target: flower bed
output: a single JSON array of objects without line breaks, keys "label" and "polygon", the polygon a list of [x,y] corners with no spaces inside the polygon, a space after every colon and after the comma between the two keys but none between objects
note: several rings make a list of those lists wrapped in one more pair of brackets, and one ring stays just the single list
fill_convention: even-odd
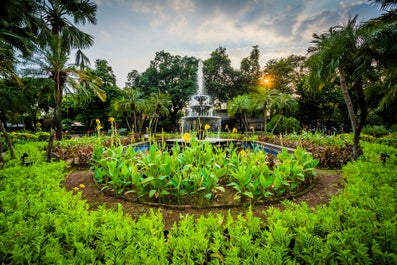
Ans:
[{"label": "flower bed", "polygon": [[143,152],[132,147],[96,147],[93,152],[93,167],[95,179],[102,189],[116,194],[130,197],[142,202],[152,202],[165,204],[196,205],[203,207],[221,203],[225,205],[233,205],[233,200],[240,203],[251,202],[262,202],[275,197],[290,196],[310,186],[313,180],[314,169],[319,162],[301,148],[297,148],[291,155],[285,148],[275,158],[260,150],[244,149],[236,146],[232,143],[225,148],[216,146],[207,142],[202,142],[192,139],[189,144],[176,144],[169,149],[164,145],[152,144],[148,150]]}]

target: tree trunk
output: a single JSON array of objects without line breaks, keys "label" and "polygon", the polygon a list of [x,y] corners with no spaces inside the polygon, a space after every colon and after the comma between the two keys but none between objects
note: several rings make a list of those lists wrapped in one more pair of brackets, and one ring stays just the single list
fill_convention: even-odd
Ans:
[{"label": "tree trunk", "polygon": [[54,140],[55,132],[52,128],[50,131],[50,135],[48,144],[46,154],[46,158],[47,158],[46,160],[48,163],[51,162],[52,154],[53,144]]},{"label": "tree trunk", "polygon": [[357,130],[356,121],[353,105],[347,88],[346,79],[345,74],[343,70],[339,69],[339,71],[340,83],[342,92],[348,111],[349,117],[351,124],[354,136],[353,147],[353,155],[354,159],[357,159],[361,151],[360,143],[359,142],[360,132]]},{"label": "tree trunk", "polygon": [[267,105],[265,102],[263,109],[263,118],[262,116],[263,124],[263,129],[266,137],[267,131]]},{"label": "tree trunk", "polygon": [[4,148],[3,141],[1,136],[1,132],[0,135],[0,162],[2,162],[2,155],[4,151]]},{"label": "tree trunk", "polygon": [[57,140],[62,140],[63,133],[62,128],[62,108],[61,110],[62,104],[63,90],[65,82],[66,82],[66,77],[63,73],[59,72],[55,73],[57,74],[56,78],[54,79],[55,83],[55,109],[53,127],[56,133]]},{"label": "tree trunk", "polygon": [[272,129],[271,134],[273,134],[275,129],[278,125],[281,119],[282,119],[282,115],[280,113],[279,118],[276,123]]},{"label": "tree trunk", "polygon": [[10,154],[11,159],[15,159],[15,156],[13,146],[11,140],[8,135],[6,130],[2,122],[0,122],[0,129],[4,136],[8,146],[9,146]]},{"label": "tree trunk", "polygon": [[361,131],[365,124],[366,119],[368,114],[368,111],[365,97],[361,78],[360,78],[354,83],[354,87],[357,93],[360,111],[360,115],[359,122],[357,126],[357,132],[354,138],[354,142],[357,142],[360,149],[357,150],[357,157],[361,155],[362,154],[362,150],[359,144],[359,142]]}]

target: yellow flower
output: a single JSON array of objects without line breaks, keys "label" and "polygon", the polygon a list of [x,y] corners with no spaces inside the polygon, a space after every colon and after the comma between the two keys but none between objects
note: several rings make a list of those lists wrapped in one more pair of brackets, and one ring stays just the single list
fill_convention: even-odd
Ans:
[{"label": "yellow flower", "polygon": [[188,142],[190,140],[191,136],[189,133],[184,133],[184,135],[182,137],[185,142]]},{"label": "yellow flower", "polygon": [[107,120],[112,123],[113,123],[115,119],[112,117],[111,117]]},{"label": "yellow flower", "polygon": [[102,129],[103,128],[99,123],[96,128],[98,130]]},{"label": "yellow flower", "polygon": [[239,153],[239,156],[245,156],[248,154],[243,150],[242,149]]},{"label": "yellow flower", "polygon": [[74,191],[78,191],[80,189],[78,187],[74,187],[73,189]]},{"label": "yellow flower", "polygon": [[237,128],[233,128],[232,133],[237,133],[238,132]]},{"label": "yellow flower", "polygon": [[254,127],[252,126],[249,127],[251,128],[249,129],[254,130]]},{"label": "yellow flower", "polygon": [[80,189],[84,189],[86,186],[84,184],[80,184],[79,187]]},{"label": "yellow flower", "polygon": [[100,120],[98,119],[96,119],[96,124],[99,125],[100,124]]},{"label": "yellow flower", "polygon": [[205,124],[204,128],[206,131],[210,129],[211,127],[209,124]]}]

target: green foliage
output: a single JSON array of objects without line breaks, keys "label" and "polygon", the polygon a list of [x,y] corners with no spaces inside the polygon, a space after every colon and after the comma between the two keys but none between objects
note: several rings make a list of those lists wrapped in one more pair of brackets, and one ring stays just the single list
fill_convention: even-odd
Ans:
[{"label": "green foliage", "polygon": [[385,126],[367,126],[363,128],[362,131],[363,134],[367,134],[375,137],[379,137],[384,136],[388,134],[388,131]]},{"label": "green foliage", "polygon": [[[60,184],[64,181],[66,166],[65,162],[45,163],[41,149],[44,143],[16,145],[17,154],[28,151],[35,162],[32,167],[23,167],[18,164],[9,163],[0,173],[0,263],[9,264],[145,264],[312,264],[395,264],[397,260],[397,200],[395,175],[397,162],[397,149],[383,145],[363,143],[364,155],[358,160],[343,167],[343,174],[346,179],[345,188],[326,205],[310,208],[305,203],[297,204],[292,201],[284,201],[284,211],[270,207],[266,212],[266,222],[254,216],[251,209],[247,209],[246,213],[235,217],[209,214],[194,218],[188,214],[166,231],[160,211],[144,215],[135,220],[123,214],[121,207],[116,211],[100,207],[96,210],[88,210],[88,204],[81,198],[80,193],[66,192]],[[293,165],[293,159],[300,160],[304,154],[298,152],[293,156],[284,152],[280,154],[280,158],[289,161],[287,165]],[[382,151],[389,154],[389,158],[384,165],[377,159]],[[93,158],[100,158],[104,149],[94,149]],[[122,152],[117,148],[112,150],[114,158]],[[309,169],[316,162],[310,161]],[[175,153],[182,152],[176,148]]]},{"label": "green foliage", "polygon": [[275,127],[273,134],[285,134],[299,132],[302,130],[299,122],[296,118],[292,117],[288,117],[288,118],[280,114],[276,114],[271,120],[268,124],[267,127],[269,130]]},{"label": "green foliage", "polygon": [[8,152],[5,157],[5,161],[7,161],[4,166],[5,168],[8,167],[19,166],[21,162],[20,157],[25,153],[29,156],[24,160],[29,161],[34,163],[32,164],[41,163],[45,161],[45,152],[47,143],[46,142],[42,142],[36,141],[38,142],[31,142],[27,143],[15,144],[14,151],[16,159],[12,160],[10,158]]},{"label": "green foliage", "polygon": [[50,134],[47,132],[40,132],[42,131],[34,133],[30,132],[13,132],[9,134],[9,135],[11,139],[14,143],[22,143],[28,141],[48,141]]},{"label": "green foliage", "polygon": [[175,145],[169,150],[165,145],[153,144],[143,153],[130,146],[125,148],[119,147],[112,147],[105,149],[97,146],[93,153],[93,167],[96,180],[102,185],[104,189],[110,190],[118,194],[129,193],[135,193],[142,200],[150,199],[162,202],[175,202],[180,203],[183,198],[185,203],[203,203],[199,198],[204,198],[211,201],[218,192],[224,192],[227,187],[232,187],[235,191],[235,199],[243,202],[248,198],[252,200],[262,200],[274,195],[281,195],[287,192],[294,193],[302,183],[306,186],[312,184],[313,170],[319,160],[315,160],[301,148],[297,149],[295,153],[290,155],[285,148],[278,157],[280,163],[273,169],[269,168],[267,154],[261,150],[239,150],[232,144],[225,149],[215,146],[208,142],[200,143],[193,138],[189,144]]},{"label": "green foliage", "polygon": [[307,150],[312,154],[314,158],[319,159],[319,166],[325,168],[340,168],[348,162],[352,160],[352,135],[348,134],[331,135],[326,135],[318,133],[313,134],[308,132],[302,131],[302,134],[291,134],[279,137],[275,136],[259,136],[258,138],[262,141],[275,144],[292,148],[296,148],[300,146]]}]

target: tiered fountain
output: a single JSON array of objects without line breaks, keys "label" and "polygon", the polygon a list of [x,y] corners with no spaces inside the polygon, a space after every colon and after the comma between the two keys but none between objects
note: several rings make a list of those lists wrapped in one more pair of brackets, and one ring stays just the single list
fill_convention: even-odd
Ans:
[{"label": "tiered fountain", "polygon": [[207,132],[215,132],[218,139],[221,128],[221,117],[213,115],[213,106],[211,103],[210,96],[204,94],[203,66],[203,62],[199,59],[197,74],[197,81],[198,89],[197,94],[192,96],[191,101],[188,107],[186,112],[186,116],[182,117],[182,134],[187,132],[189,133],[196,132],[199,140],[203,140],[205,137]]}]

